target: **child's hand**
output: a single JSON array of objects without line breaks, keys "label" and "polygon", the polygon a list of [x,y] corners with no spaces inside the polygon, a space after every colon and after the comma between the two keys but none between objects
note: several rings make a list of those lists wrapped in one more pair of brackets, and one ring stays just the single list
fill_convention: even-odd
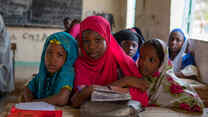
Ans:
[{"label": "child's hand", "polygon": [[32,102],[33,98],[32,97],[28,97],[24,96],[23,102]]},{"label": "child's hand", "polygon": [[72,105],[74,107],[80,107],[81,105],[82,104],[87,100],[90,98],[92,91],[93,93],[94,87],[93,85],[90,86],[86,86],[79,91],[76,91],[74,95],[73,95],[71,99]]},{"label": "child's hand", "polygon": [[26,102],[32,102],[32,101],[34,97],[32,93],[29,89],[28,87],[25,87],[23,98],[23,101]]},{"label": "child's hand", "polygon": [[149,87],[149,83],[146,81],[144,79],[135,77],[134,77],[129,76],[125,77],[112,83],[111,86],[124,87],[132,87],[140,89],[142,91],[146,91]]},{"label": "child's hand", "polygon": [[110,89],[117,92],[122,93],[128,93],[129,91],[129,89],[127,88],[123,88],[115,86],[109,86]]},{"label": "child's hand", "polygon": [[133,86],[132,87],[138,88],[142,91],[144,92],[145,91],[149,88],[149,84],[146,80],[140,79],[139,79],[135,81],[135,85],[133,84],[132,83]]}]

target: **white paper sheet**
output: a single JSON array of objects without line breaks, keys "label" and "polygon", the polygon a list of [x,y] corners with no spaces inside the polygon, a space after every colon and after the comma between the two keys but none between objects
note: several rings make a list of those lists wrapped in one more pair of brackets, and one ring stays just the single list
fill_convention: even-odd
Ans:
[{"label": "white paper sheet", "polygon": [[17,109],[30,110],[51,110],[49,111],[54,110],[55,110],[55,106],[44,102],[30,102],[26,103],[20,103],[15,105],[15,106]]}]

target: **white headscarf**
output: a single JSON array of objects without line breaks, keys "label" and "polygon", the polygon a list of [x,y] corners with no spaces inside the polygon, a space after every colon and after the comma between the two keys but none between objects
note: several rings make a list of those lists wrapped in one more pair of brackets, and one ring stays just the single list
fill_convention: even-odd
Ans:
[{"label": "white headscarf", "polygon": [[[175,56],[174,60],[171,60],[172,65],[173,63],[173,68],[174,72],[179,72],[181,69],[183,55],[185,54],[186,49],[189,42],[189,41],[186,37],[182,30],[177,28],[173,30],[170,34],[173,32],[180,32],[184,37],[184,41],[183,45],[180,50],[176,57]],[[170,40],[169,38],[168,42]]]}]

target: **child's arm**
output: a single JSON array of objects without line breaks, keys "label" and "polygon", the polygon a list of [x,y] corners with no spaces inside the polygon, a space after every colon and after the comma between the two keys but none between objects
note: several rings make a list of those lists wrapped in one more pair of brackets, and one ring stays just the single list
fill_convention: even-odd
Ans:
[{"label": "child's arm", "polygon": [[31,101],[43,101],[49,103],[49,104],[60,105],[60,106],[64,105],[68,103],[69,97],[71,92],[66,88],[62,88],[60,92],[59,93],[49,97],[40,99],[34,99]]},{"label": "child's arm", "polygon": [[116,91],[120,93],[128,93],[129,92],[129,88],[124,88],[116,86],[110,86],[109,88],[114,91]]},{"label": "child's arm", "polygon": [[81,91],[76,91],[74,95],[73,95],[71,99],[72,105],[74,107],[80,107],[81,104],[85,101],[90,98],[91,94],[93,91],[93,86],[88,86],[84,87]]},{"label": "child's arm", "polygon": [[142,79],[140,79],[136,77],[126,76],[128,77],[125,77],[112,83],[111,85],[113,86],[124,87],[132,87],[140,89],[142,91],[146,91],[148,89],[149,85],[150,84],[146,83],[148,82]]},{"label": "child's arm", "polygon": [[32,93],[27,86],[24,88],[24,93],[23,97],[24,95],[24,100],[23,101],[27,102],[31,102],[34,97]]}]

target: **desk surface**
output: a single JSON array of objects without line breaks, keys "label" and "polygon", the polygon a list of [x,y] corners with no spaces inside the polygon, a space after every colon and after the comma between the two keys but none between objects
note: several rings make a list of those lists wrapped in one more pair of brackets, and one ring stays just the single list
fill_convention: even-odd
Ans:
[{"label": "desk surface", "polygon": [[[201,117],[202,114],[200,113],[194,113],[186,112],[178,110],[174,110],[166,108],[154,107],[148,107],[144,112],[140,113],[141,117]],[[80,117],[80,113],[79,109],[75,109],[69,106],[64,106],[62,107],[56,107],[56,109],[64,111],[63,112],[63,117]],[[8,112],[14,103],[11,103],[6,105],[6,108],[4,112],[0,113],[0,117],[6,117],[8,113]]]}]

